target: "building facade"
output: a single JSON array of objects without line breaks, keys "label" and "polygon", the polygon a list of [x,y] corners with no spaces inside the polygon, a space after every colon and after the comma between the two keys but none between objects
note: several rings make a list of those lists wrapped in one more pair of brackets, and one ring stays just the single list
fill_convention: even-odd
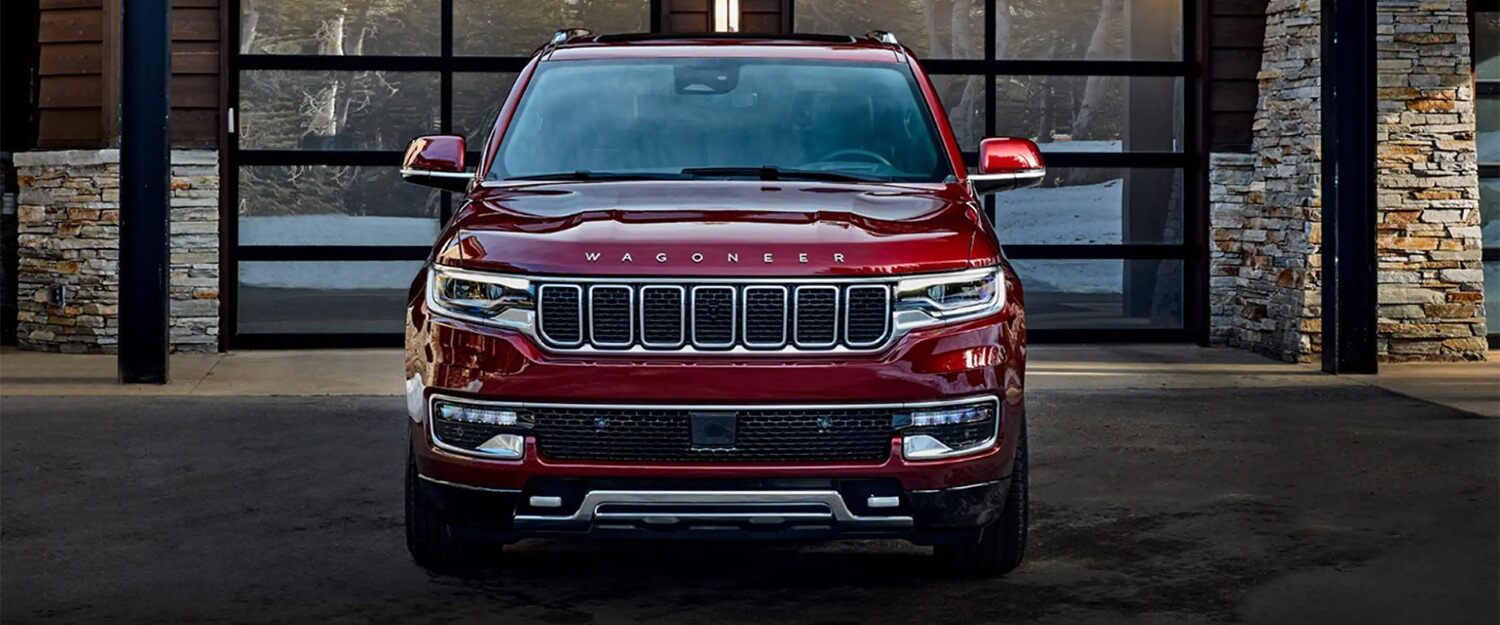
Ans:
[{"label": "building facade", "polygon": [[[558,27],[585,26],[599,32],[894,33],[927,63],[963,146],[973,150],[985,135],[1035,139],[1049,160],[1049,179],[1039,188],[998,195],[990,208],[1027,290],[1030,326],[1040,341],[1214,341],[1290,360],[1315,360],[1320,341],[1320,9],[1317,0],[318,0],[173,0],[172,329],[177,349],[399,344],[404,291],[455,203],[450,194],[401,183],[394,171],[408,138],[450,132],[480,144],[529,53]],[[1379,0],[1378,220],[1379,349],[1386,360],[1477,360],[1500,331],[1500,155],[1500,35],[1494,0]],[[7,63],[4,95],[30,97],[3,112],[16,234],[6,234],[8,329],[22,348],[106,352],[114,345],[118,203],[118,0],[33,0],[5,4],[6,44],[32,71],[21,77]]]}]

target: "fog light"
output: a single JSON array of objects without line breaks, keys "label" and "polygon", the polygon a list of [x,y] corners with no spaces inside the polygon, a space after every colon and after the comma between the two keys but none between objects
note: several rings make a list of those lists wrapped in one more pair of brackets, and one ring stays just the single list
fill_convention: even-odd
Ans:
[{"label": "fog light", "polygon": [[520,417],[516,411],[503,409],[493,409],[476,406],[445,403],[440,403],[438,409],[438,413],[441,418],[450,421],[474,424],[496,426],[516,426],[522,423]]},{"label": "fog light", "polygon": [[924,459],[939,458],[954,453],[953,449],[932,436],[922,434],[906,435],[903,441],[903,456],[908,459]]},{"label": "fog light", "polygon": [[502,433],[492,437],[477,447],[477,451],[502,459],[521,459],[524,454],[524,436],[520,434]]}]

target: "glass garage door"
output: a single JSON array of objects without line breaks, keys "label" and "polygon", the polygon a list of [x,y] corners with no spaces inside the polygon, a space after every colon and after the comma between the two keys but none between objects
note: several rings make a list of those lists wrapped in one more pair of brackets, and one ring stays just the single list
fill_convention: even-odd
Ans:
[{"label": "glass garage door", "polygon": [[925,61],[965,150],[974,151],[983,136],[1026,136],[1041,145],[1050,173],[1040,188],[998,194],[991,203],[1001,240],[1025,284],[1029,327],[1042,340],[1189,340],[1203,325],[1203,249],[1195,233],[1204,232],[1196,182],[1199,162],[1194,149],[1197,130],[1191,116],[1194,88],[1188,50],[1194,50],[1192,2],[1170,0],[796,0],[794,16],[797,31],[862,33],[872,29],[891,30]]},{"label": "glass garage door", "polygon": [[[231,0],[240,19],[230,99],[238,120],[233,139],[235,210],[227,269],[239,277],[228,295],[235,304],[225,324],[234,347],[399,344],[405,290],[453,206],[450,194],[402,183],[394,172],[408,139],[419,134],[451,131],[479,144],[527,56],[560,25],[584,25],[602,33],[660,30],[664,0]],[[1192,4],[1181,0],[794,0],[785,6],[796,32],[853,33],[890,29],[921,55],[936,82],[964,149],[972,151],[983,136],[1011,135],[1035,139],[1046,154],[1051,172],[1042,187],[999,195],[990,202],[1004,245],[1025,281],[1032,335],[1041,340],[1189,340],[1206,326],[1202,211],[1194,102]]]},{"label": "glass garage door", "polygon": [[454,205],[450,194],[401,182],[396,172],[407,142],[417,134],[461,133],[475,148],[484,138],[525,59],[561,25],[586,24],[600,31],[637,32],[652,30],[656,0],[237,0],[232,8],[239,17],[230,100],[235,120],[231,143],[235,180],[225,181],[236,191],[227,270],[238,276],[229,295],[234,305],[224,321],[231,347],[400,345],[406,290]]}]

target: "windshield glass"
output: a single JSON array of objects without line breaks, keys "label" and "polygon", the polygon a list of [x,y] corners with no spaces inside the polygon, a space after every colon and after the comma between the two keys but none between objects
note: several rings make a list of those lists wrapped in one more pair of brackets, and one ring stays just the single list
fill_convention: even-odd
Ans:
[{"label": "windshield glass", "polygon": [[688,58],[550,62],[542,64],[530,83],[503,140],[488,179],[618,179],[631,177],[850,180],[941,182],[952,173],[939,144],[931,115],[907,66],[894,64],[824,62],[766,59],[718,59]]}]

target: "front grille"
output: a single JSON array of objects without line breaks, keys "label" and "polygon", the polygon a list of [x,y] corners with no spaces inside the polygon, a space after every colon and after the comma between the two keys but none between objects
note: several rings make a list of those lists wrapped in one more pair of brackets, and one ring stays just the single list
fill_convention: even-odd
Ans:
[{"label": "front grille", "polygon": [[836,341],[838,288],[829,286],[803,286],[796,289],[794,321],[794,342],[800,347],[825,347],[833,345]]},{"label": "front grille", "polygon": [[598,346],[627,347],[633,343],[633,312],[632,307],[633,289],[625,286],[592,286],[589,291],[589,324],[591,341]]},{"label": "front grille", "polygon": [[527,410],[534,424],[532,432],[543,456],[563,460],[730,462],[781,461],[883,461],[888,456],[895,431],[892,424],[893,408],[851,409],[758,409],[735,411],[736,431],[734,446],[695,447],[692,438],[691,411],[680,409],[639,409],[546,407]]},{"label": "front grille", "polygon": [[781,287],[753,286],[744,289],[745,309],[744,319],[745,337],[744,342],[751,347],[780,347],[786,343],[787,315],[786,289]]},{"label": "front grille", "polygon": [[851,345],[861,347],[877,344],[884,340],[887,333],[891,316],[890,309],[890,290],[882,286],[853,286],[846,290],[845,340]]},{"label": "front grille", "polygon": [[648,286],[641,289],[641,309],[642,343],[651,347],[677,347],[685,342],[684,328],[685,324],[684,288],[675,286]]},{"label": "front grille", "polygon": [[736,288],[727,286],[699,286],[693,288],[692,321],[692,344],[702,347],[716,348],[731,347],[735,341],[736,316],[735,311]]},{"label": "front grille", "polygon": [[652,284],[601,284],[547,283],[539,286],[540,336],[551,347],[565,349],[631,350],[666,351],[689,347],[702,351],[739,349],[768,351],[794,348],[808,352],[840,348],[872,349],[884,344],[890,335],[890,285],[862,283],[848,284],[829,283],[780,285],[758,284]]},{"label": "front grille", "polygon": [[565,345],[575,345],[582,342],[582,289],[575,285],[543,285],[539,291],[539,327],[544,337],[555,343]]}]

